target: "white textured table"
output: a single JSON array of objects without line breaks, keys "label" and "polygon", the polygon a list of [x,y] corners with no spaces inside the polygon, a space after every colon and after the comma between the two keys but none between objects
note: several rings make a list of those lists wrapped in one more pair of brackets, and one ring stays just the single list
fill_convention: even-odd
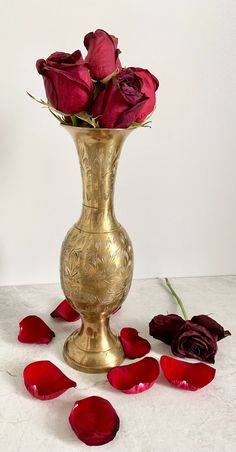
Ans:
[{"label": "white textured table", "polygon": [[[77,372],[66,365],[62,357],[62,349],[65,338],[76,328],[76,323],[68,323],[53,320],[49,314],[62,298],[62,293],[59,285],[37,285],[0,288],[1,314],[0,368],[1,372],[0,399],[0,451],[5,452],[61,452],[67,450],[74,452],[86,450],[89,448],[77,439],[68,422],[68,416],[75,400],[92,395],[98,395],[108,399],[114,406],[120,418],[121,423],[119,432],[113,441],[99,448],[104,451],[171,452],[199,451],[230,452],[236,449],[236,372],[235,368],[236,332],[236,275],[226,277],[190,278],[171,279],[174,286],[185,302],[185,306],[190,316],[201,313],[210,314],[232,333],[232,336],[220,341],[216,359],[216,377],[210,385],[196,392],[180,390],[170,385],[161,375],[156,384],[148,391],[135,395],[127,395],[113,389],[107,382],[105,374],[90,375]],[[112,319],[112,325],[118,331],[124,326],[136,327],[142,335],[150,340],[152,347],[150,355],[158,358],[163,354],[171,353],[168,346],[148,336],[148,323],[153,316],[159,313],[179,313],[178,308],[160,280],[134,280],[130,293],[122,308]],[[28,394],[23,384],[22,371],[29,362],[48,358],[72,379],[77,381],[77,388],[72,388],[58,398],[51,401],[40,401],[33,398]],[[49,345],[29,345],[19,343],[16,338],[18,333],[18,321],[30,314],[40,315],[57,335]],[[90,450],[98,449],[92,446]]]}]

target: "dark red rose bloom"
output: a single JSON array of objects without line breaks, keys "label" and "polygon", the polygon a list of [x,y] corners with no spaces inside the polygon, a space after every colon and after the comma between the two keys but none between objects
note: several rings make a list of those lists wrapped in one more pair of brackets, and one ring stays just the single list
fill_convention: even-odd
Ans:
[{"label": "dark red rose bloom", "polygon": [[144,105],[142,109],[138,115],[135,121],[138,122],[143,122],[148,115],[153,111],[156,103],[156,95],[155,93],[159,86],[159,82],[157,78],[146,69],[132,67],[128,69],[130,69],[139,77],[142,79],[143,83],[142,90],[141,90],[148,98],[147,102]]},{"label": "dark red rose bloom", "polygon": [[93,95],[93,83],[88,70],[87,66],[84,62],[80,51],[78,50],[71,54],[62,52],[56,52],[49,56],[46,60],[42,59],[37,60],[36,65],[38,71],[43,77],[46,94],[49,103],[56,109],[64,113],[71,114],[75,114],[88,109],[90,103]]},{"label": "dark red rose bloom", "polygon": [[215,363],[215,356],[217,349],[217,335],[211,334],[209,330],[203,326],[197,324],[190,321],[185,321],[184,325],[181,327],[175,335],[171,343],[171,349],[174,354],[179,357],[183,357],[194,358],[203,361],[211,363]]},{"label": "dark red rose bloom", "polygon": [[98,95],[91,109],[93,116],[97,117],[100,127],[109,128],[126,128],[136,121],[148,99],[148,98],[142,91],[143,82],[141,77],[137,76],[132,69],[123,69],[118,75],[117,77],[113,77],[105,86],[103,90]]},{"label": "dark red rose bloom", "polygon": [[162,315],[161,314],[154,317],[149,324],[149,329],[150,335],[157,339],[158,339],[167,344],[170,345],[175,335],[179,330],[185,323],[184,319],[178,315],[174,314]]},{"label": "dark red rose bloom", "polygon": [[218,323],[207,315],[200,315],[192,317],[191,322],[195,323],[204,327],[212,334],[217,336],[217,341],[218,341],[232,334],[228,330],[224,330],[224,328]]},{"label": "dark red rose bloom", "polygon": [[114,36],[110,35],[103,30],[99,29],[94,32],[95,33],[91,32],[86,35],[84,39],[84,44],[88,52],[85,61],[88,65],[90,71],[91,77],[95,80],[103,80],[109,78],[113,74],[121,70],[121,65],[118,56],[121,50],[117,49],[118,39]]},{"label": "dark red rose bloom", "polygon": [[173,314],[167,315],[158,315],[153,318],[149,324],[149,331],[151,336],[171,346],[172,351],[176,356],[194,358],[203,361],[214,363],[214,359],[217,349],[217,341],[231,334],[228,330],[226,330],[213,319],[206,315],[200,315],[192,317],[191,321],[185,320],[180,316]]}]

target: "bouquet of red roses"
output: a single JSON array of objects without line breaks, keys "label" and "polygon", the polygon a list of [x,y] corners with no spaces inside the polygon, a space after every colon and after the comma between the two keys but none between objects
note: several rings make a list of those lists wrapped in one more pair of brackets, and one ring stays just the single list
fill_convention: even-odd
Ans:
[{"label": "bouquet of red roses", "polygon": [[43,77],[47,101],[40,100],[39,102],[48,107],[51,112],[61,123],[81,127],[122,128],[135,127],[141,125],[146,125],[145,120],[155,107],[155,93],[159,85],[157,78],[146,69],[135,67],[123,68],[119,58],[120,51],[117,47],[118,39],[103,30],[99,29],[87,34],[84,39],[84,44],[87,50],[87,54],[84,60],[80,50],[77,50],[71,54],[63,52],[55,52],[46,59],[38,59],[36,65],[38,71]]}]

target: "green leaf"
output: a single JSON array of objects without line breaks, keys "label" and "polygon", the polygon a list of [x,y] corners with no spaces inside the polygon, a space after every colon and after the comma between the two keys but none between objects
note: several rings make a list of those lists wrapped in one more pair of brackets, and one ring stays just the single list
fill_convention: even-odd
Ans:
[{"label": "green leaf", "polygon": [[142,123],[133,122],[128,128],[131,129],[139,127],[147,127],[151,128],[151,125],[149,125],[153,122],[151,121],[150,120],[150,119],[155,109],[154,107],[154,109],[151,113],[151,114],[148,115]]},{"label": "green leaf", "polygon": [[76,116],[76,117],[87,123],[93,127],[94,128],[98,128],[99,126],[99,124],[97,120],[91,115],[88,112],[84,111],[74,115]]},{"label": "green leaf", "polygon": [[27,93],[30,98],[41,104],[43,108],[48,108],[51,114],[59,121],[63,124],[67,124],[64,119],[65,116],[70,116],[72,121],[72,125],[78,127],[79,123],[78,119],[88,124],[92,127],[95,128],[99,128],[99,124],[97,120],[91,115],[88,112],[84,111],[74,115],[65,114],[65,113],[58,110],[53,107],[50,103],[45,101],[41,99],[40,100],[36,99],[33,95],[28,92]]},{"label": "green leaf", "polygon": [[37,102],[45,106],[49,106],[47,105],[49,104],[41,99],[40,100],[36,99],[33,95],[26,91],[26,92],[28,95],[30,97]]},{"label": "green leaf", "polygon": [[152,128],[150,127],[152,126],[148,125],[152,123],[152,121],[145,121],[147,122],[137,123],[139,122],[134,122],[127,128],[130,129],[142,127],[147,127]]},{"label": "green leaf", "polygon": [[48,108],[49,110],[52,115],[62,124],[69,125],[64,121],[64,117],[62,117],[53,112],[49,106]]},{"label": "green leaf", "polygon": [[71,115],[72,125],[74,126],[78,126],[78,120],[76,116],[75,115]]}]

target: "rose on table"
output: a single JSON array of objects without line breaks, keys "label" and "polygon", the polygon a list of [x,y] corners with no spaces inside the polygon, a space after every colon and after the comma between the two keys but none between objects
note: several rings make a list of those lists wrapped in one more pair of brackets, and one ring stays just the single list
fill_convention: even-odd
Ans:
[{"label": "rose on table", "polygon": [[[144,338],[140,336],[135,328],[126,327],[121,330],[119,338],[123,347],[126,358],[133,359],[138,358],[142,359],[130,364],[115,367],[108,371],[107,379],[111,386],[116,390],[129,395],[142,393],[152,388],[157,382],[161,370],[165,378],[172,386],[189,391],[196,391],[206,386],[214,380],[216,369],[203,363],[191,363],[164,355],[160,357],[160,366],[157,359],[147,355],[151,348],[150,343]],[[209,317],[204,315],[195,316],[190,320],[186,320],[175,314],[164,315],[158,314],[150,323],[150,334],[171,345],[173,353],[183,357],[192,357],[213,363],[216,341],[230,335],[230,331],[225,331],[223,327]],[[71,410],[69,417],[69,423],[79,439],[89,446],[105,444],[113,440],[119,430],[120,420],[115,408],[109,401],[97,396],[92,396],[77,400]],[[77,386],[76,382],[67,376],[49,360],[42,360],[30,363],[26,366],[23,372],[24,383],[27,390],[33,397],[45,402],[61,396],[64,392]],[[26,343],[49,344],[55,334],[42,319],[35,315],[24,318],[19,324],[20,328],[18,340]],[[68,322],[79,320],[79,314],[69,304],[67,300],[63,300],[51,313],[52,317]],[[182,303],[167,278],[166,283],[177,300],[182,310],[184,317],[188,318]]]},{"label": "rose on table", "polygon": [[151,336],[171,346],[171,350],[173,354],[181,358],[187,357],[211,363],[215,363],[215,355],[217,351],[217,341],[218,341],[232,334],[229,331],[224,329],[219,323],[207,315],[201,314],[202,315],[193,316],[189,321],[182,301],[176,293],[167,277],[165,280],[166,284],[182,311],[184,319],[176,314],[169,314],[165,315],[159,314],[153,317],[149,324],[149,332]]}]

